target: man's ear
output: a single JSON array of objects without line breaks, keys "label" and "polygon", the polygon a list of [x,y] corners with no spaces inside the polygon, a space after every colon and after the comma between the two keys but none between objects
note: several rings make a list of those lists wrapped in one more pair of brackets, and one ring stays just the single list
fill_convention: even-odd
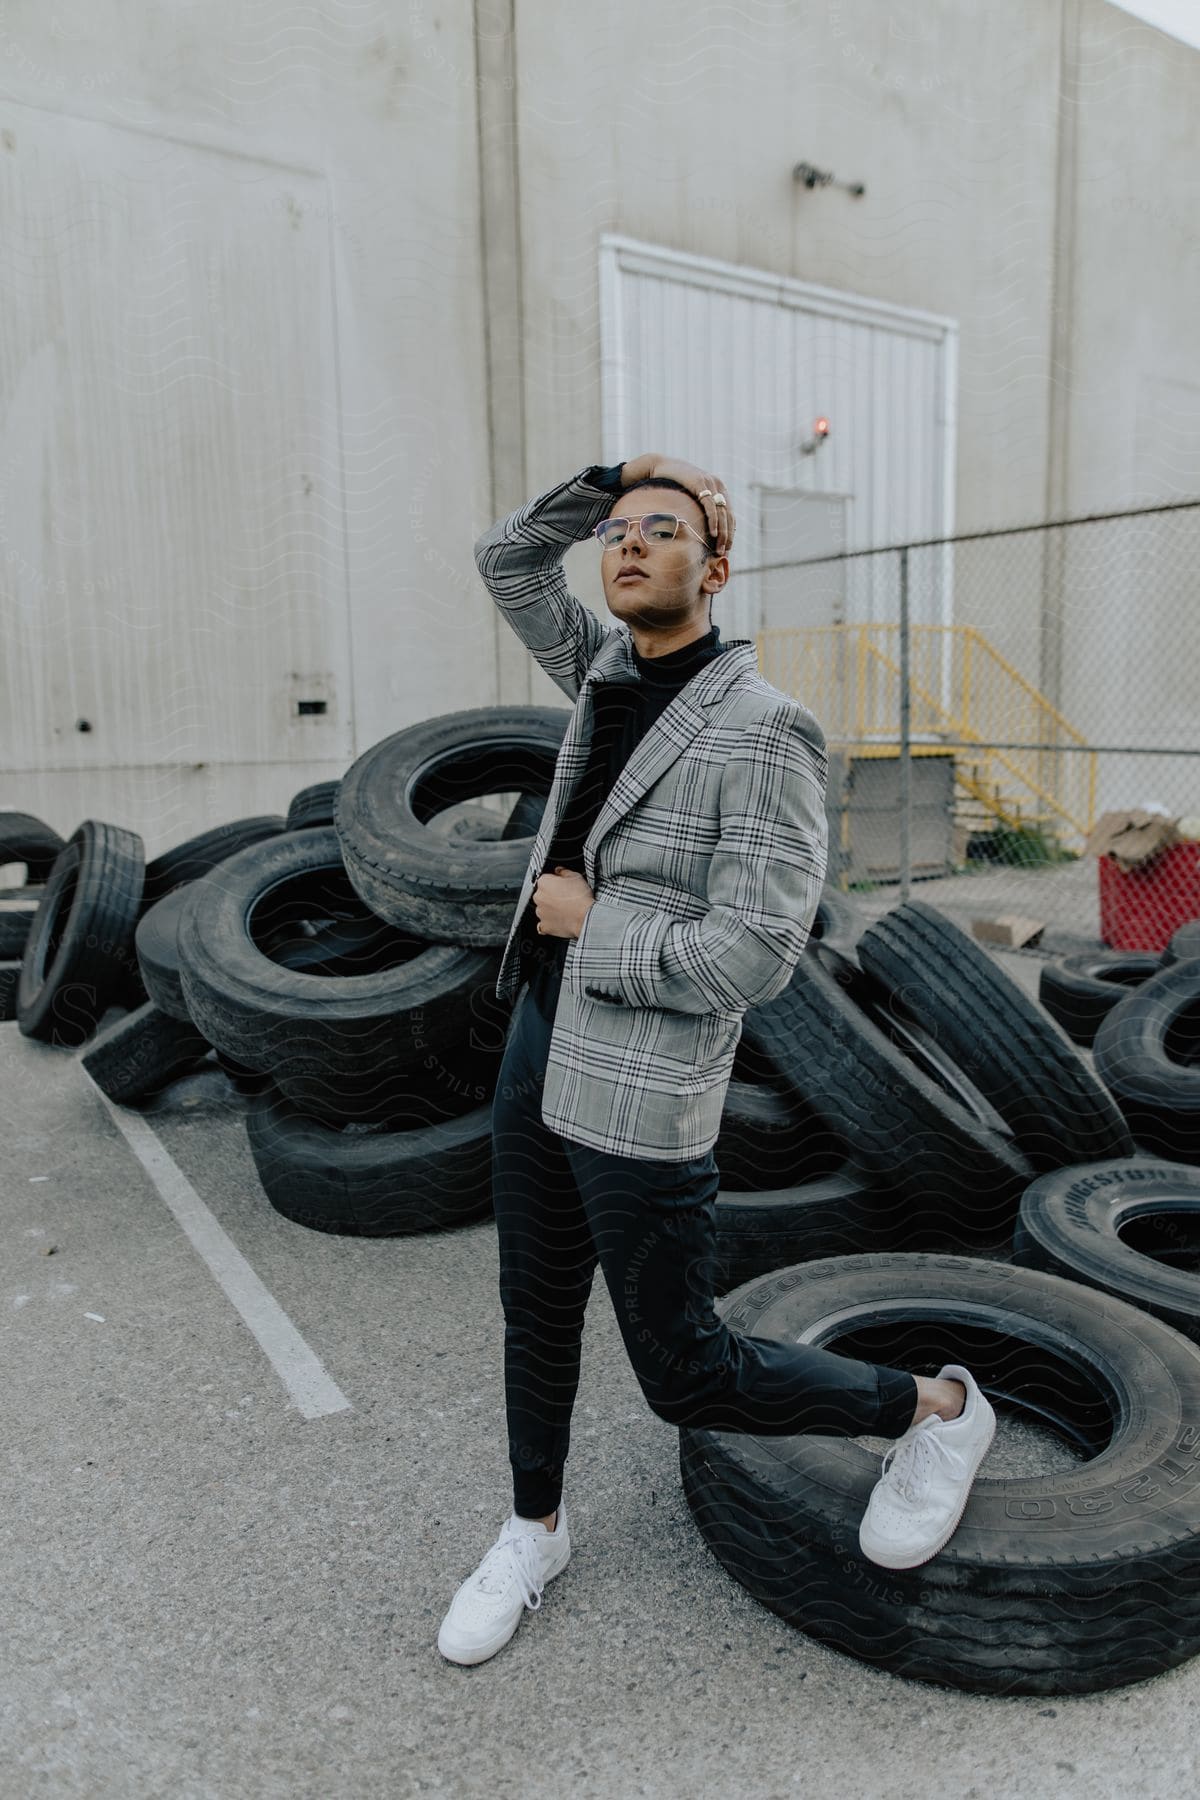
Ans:
[{"label": "man's ear", "polygon": [[[714,594],[722,590],[729,577],[728,557],[712,558],[709,567],[702,579],[701,590],[710,594]],[[716,586],[708,585],[715,580]]]}]

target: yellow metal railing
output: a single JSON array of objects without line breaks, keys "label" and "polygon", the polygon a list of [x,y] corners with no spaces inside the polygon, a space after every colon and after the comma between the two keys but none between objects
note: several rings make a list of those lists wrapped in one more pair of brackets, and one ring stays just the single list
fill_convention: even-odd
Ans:
[{"label": "yellow metal railing", "polygon": [[[909,628],[910,737],[915,755],[954,750],[957,786],[995,817],[1013,826],[1037,824],[1061,837],[1085,838],[1095,819],[1097,753],[1087,749],[1087,740],[1041,692],[974,627],[919,624]],[[771,684],[802,699],[817,717],[831,746],[869,754],[896,754],[900,733],[901,666],[899,624],[847,624],[797,629],[763,629],[757,637],[760,667]]]}]

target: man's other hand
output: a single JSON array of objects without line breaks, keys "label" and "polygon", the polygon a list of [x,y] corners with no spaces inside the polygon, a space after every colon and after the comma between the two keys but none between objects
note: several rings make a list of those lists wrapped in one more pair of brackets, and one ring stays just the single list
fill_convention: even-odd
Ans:
[{"label": "man's other hand", "polygon": [[538,920],[538,932],[543,935],[572,939],[579,937],[587,911],[595,900],[584,874],[556,865],[554,872],[542,874],[535,883],[532,897]]}]

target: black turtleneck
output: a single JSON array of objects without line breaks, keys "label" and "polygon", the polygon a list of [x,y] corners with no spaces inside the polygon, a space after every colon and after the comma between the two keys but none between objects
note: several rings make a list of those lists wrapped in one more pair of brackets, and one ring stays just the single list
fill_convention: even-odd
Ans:
[{"label": "black turtleneck", "polygon": [[[582,847],[604,801],[648,727],[701,668],[728,647],[720,642],[718,625],[713,625],[706,634],[666,654],[645,658],[632,645],[635,677],[598,683],[593,691],[594,725],[589,757],[584,773],[572,791],[542,869],[543,874],[561,865],[586,875]],[[531,897],[523,916],[519,935],[520,979],[528,975],[542,1010],[553,1010],[569,939],[538,935],[536,911]]]}]

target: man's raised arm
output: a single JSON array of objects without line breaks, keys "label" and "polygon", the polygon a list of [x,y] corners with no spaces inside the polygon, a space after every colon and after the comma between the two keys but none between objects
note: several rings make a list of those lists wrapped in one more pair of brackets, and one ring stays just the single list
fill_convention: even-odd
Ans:
[{"label": "man's raised arm", "polygon": [[473,545],[478,570],[493,599],[543,669],[571,701],[577,699],[584,674],[607,636],[616,628],[603,626],[592,611],[569,592],[561,564],[570,545],[586,541],[596,525],[610,513],[614,499],[623,489],[621,474],[630,464],[594,465],[529,501],[482,533]]}]

